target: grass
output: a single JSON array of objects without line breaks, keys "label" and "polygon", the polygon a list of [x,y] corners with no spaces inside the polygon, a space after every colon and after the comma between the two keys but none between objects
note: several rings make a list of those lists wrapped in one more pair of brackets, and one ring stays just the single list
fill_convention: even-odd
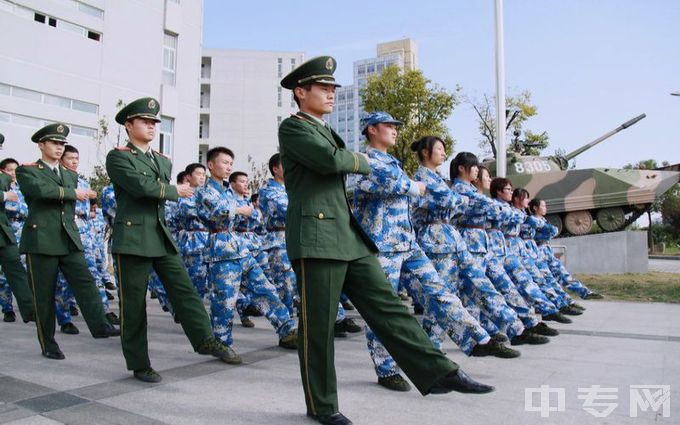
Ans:
[{"label": "grass", "polygon": [[660,272],[650,272],[645,274],[621,274],[577,275],[576,277],[592,290],[601,294],[610,300],[618,300],[644,302],[657,302],[680,303],[680,274]]}]

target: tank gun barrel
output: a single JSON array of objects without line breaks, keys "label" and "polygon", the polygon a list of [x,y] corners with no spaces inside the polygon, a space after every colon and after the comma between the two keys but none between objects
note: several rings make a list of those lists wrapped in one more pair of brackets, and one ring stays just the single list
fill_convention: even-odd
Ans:
[{"label": "tank gun barrel", "polygon": [[606,139],[623,130],[635,124],[647,116],[644,113],[627,121],[616,128],[608,132],[589,143],[565,155],[564,158],[568,161],[572,159],[580,154],[585,151],[593,147]]}]

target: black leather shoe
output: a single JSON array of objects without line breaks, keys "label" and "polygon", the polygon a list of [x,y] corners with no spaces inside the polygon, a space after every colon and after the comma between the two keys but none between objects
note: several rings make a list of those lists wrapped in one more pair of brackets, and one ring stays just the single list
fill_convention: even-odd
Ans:
[{"label": "black leather shoe", "polygon": [[508,341],[508,337],[504,334],[501,332],[499,332],[491,337],[493,341],[500,343],[506,342]]},{"label": "black leather shoe", "polygon": [[198,347],[197,352],[202,355],[211,355],[220,359],[227,364],[241,364],[243,359],[230,347],[220,340],[214,337],[211,337],[202,342]]},{"label": "black leather shoe", "polygon": [[162,376],[150,367],[146,368],[140,369],[134,371],[133,374],[135,378],[141,381],[149,383],[158,383],[162,381]]},{"label": "black leather shoe", "polygon": [[33,312],[29,312],[23,319],[23,321],[24,323],[35,322],[35,313]]},{"label": "black leather shoe", "polygon": [[540,322],[539,324],[529,330],[531,332],[538,335],[549,336],[555,336],[559,335],[559,331],[555,329],[550,327],[544,322]]},{"label": "black leather shoe", "polygon": [[572,323],[571,319],[558,312],[559,313],[554,313],[549,315],[543,316],[543,319],[549,321],[555,321],[559,323],[568,324]]},{"label": "black leather shoe", "polygon": [[79,311],[77,307],[73,306],[71,306],[70,308],[69,306],[69,311],[72,316],[77,316],[79,315]]},{"label": "black leather shoe", "polygon": [[6,322],[15,322],[16,320],[16,315],[14,311],[9,311],[4,313],[3,321]]},{"label": "black leather shoe", "polygon": [[120,330],[114,327],[114,326],[107,322],[103,327],[93,334],[93,337],[97,339],[104,338],[119,336],[120,336]]},{"label": "black leather shoe", "polygon": [[430,388],[429,393],[434,394],[442,394],[454,391],[464,393],[469,393],[482,394],[491,392],[496,389],[492,386],[487,385],[475,381],[466,374],[459,368],[457,371],[451,372],[447,375],[439,380]]},{"label": "black leather shoe", "polygon": [[120,320],[116,314],[112,312],[110,312],[106,314],[106,318],[110,324],[115,325],[120,325]]},{"label": "black leather shoe", "polygon": [[45,351],[41,354],[48,359],[61,360],[65,359],[65,356],[61,350],[57,348],[58,349],[56,349],[52,351]]},{"label": "black leather shoe", "polygon": [[325,425],[352,425],[353,422],[339,412],[329,415],[314,415],[308,414],[308,416],[314,419],[318,422]]},{"label": "black leather shoe", "polygon": [[411,390],[411,386],[400,374],[396,374],[391,376],[378,378],[378,384],[390,390],[394,391],[403,392],[407,392]]},{"label": "black leather shoe", "polygon": [[418,304],[414,304],[413,307],[415,316],[416,315],[420,315],[424,314],[424,308],[422,305]]},{"label": "black leather shoe", "polygon": [[517,358],[522,354],[518,351],[507,347],[501,343],[496,342],[492,340],[485,344],[477,344],[473,349],[471,355],[477,357],[492,356],[500,358]]},{"label": "black leather shoe", "polygon": [[61,326],[61,332],[66,334],[73,335],[79,334],[79,330],[74,324],[69,322]]}]

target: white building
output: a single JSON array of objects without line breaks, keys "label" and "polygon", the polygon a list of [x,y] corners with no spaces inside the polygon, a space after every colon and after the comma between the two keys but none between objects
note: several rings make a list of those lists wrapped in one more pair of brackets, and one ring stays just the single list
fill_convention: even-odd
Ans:
[{"label": "white building", "polygon": [[291,91],[283,89],[280,85],[280,80],[303,61],[303,53],[296,52],[223,50],[204,49],[201,65],[201,105],[199,129],[201,161],[205,162],[205,154],[210,147],[225,146],[233,150],[236,156],[233,171],[243,171],[250,174],[254,166],[258,171],[278,149],[278,127],[281,121],[297,111],[297,107],[293,99]]},{"label": "white building", "polygon": [[404,39],[395,41],[377,44],[377,57],[358,60],[353,63],[353,83],[336,90],[336,101],[333,112],[326,117],[330,125],[345,141],[348,149],[358,151],[363,149],[364,138],[360,132],[360,121],[366,114],[363,108],[360,92],[366,85],[370,75],[380,75],[385,68],[392,65],[396,65],[403,70],[410,70],[417,69],[417,46],[411,39]]},{"label": "white building", "polygon": [[[6,138],[0,157],[14,157],[20,162],[34,161],[40,154],[29,138],[37,129],[47,123],[62,121],[72,126],[69,142],[78,148],[81,154],[81,174],[89,175],[94,166],[103,163],[107,151],[120,140],[125,143],[125,130],[114,121],[121,100],[126,103],[140,97],[151,96],[160,100],[162,121],[153,147],[174,159],[174,174],[198,158],[199,89],[203,12],[203,0],[0,0],[0,26],[3,40],[0,44],[0,131]],[[108,121],[108,136],[99,131],[99,119]],[[95,141],[103,138],[103,145]]]}]

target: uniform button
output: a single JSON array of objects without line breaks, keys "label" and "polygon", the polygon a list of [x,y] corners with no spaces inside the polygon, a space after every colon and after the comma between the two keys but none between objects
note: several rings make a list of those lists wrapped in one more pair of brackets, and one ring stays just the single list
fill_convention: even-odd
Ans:
[{"label": "uniform button", "polygon": [[37,224],[33,224],[32,227],[32,228],[36,229],[34,228],[37,228]]},{"label": "uniform button", "polygon": [[143,175],[146,175],[146,172],[143,172]]},{"label": "uniform button", "polygon": [[63,215],[66,213],[63,211],[61,211],[61,214]]},{"label": "uniform button", "polygon": [[127,221],[126,224],[127,226],[131,226],[133,224],[129,221]]},{"label": "uniform button", "polygon": [[157,178],[157,181],[160,182],[160,178]]},{"label": "uniform button", "polygon": [[318,216],[319,219],[324,219],[324,217],[325,217],[323,213],[319,213]]}]

